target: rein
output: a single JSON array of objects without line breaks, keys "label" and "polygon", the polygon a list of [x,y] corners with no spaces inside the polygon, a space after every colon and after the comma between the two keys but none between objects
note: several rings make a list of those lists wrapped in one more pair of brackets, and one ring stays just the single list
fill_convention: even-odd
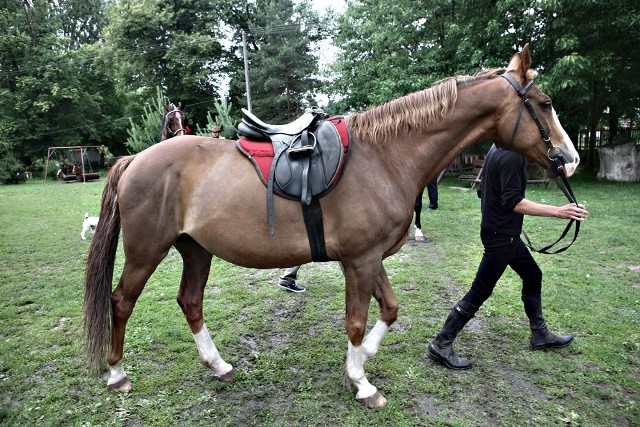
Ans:
[{"label": "rein", "polygon": [[[505,73],[500,76],[505,78],[514,88],[522,99],[522,104],[510,143],[507,146],[507,148],[513,144],[520,122],[525,105],[537,126],[544,141],[548,147],[547,157],[555,165],[558,176],[562,179],[562,184],[555,178],[554,180],[569,201],[577,206],[578,202],[573,192],[567,179],[564,167],[565,161],[562,152],[559,147],[553,145],[546,129],[542,126],[532,105],[529,99],[526,95],[527,91],[533,86],[533,80],[529,81],[524,88],[509,74]],[[571,219],[562,234],[555,242],[540,249],[537,249],[533,247],[527,233],[522,230],[526,240],[526,244],[532,251],[544,254],[555,254],[563,252],[571,246],[577,238],[581,222]],[[567,245],[561,248],[551,252],[549,250],[565,238],[574,222],[575,224],[575,229],[572,241]]]}]

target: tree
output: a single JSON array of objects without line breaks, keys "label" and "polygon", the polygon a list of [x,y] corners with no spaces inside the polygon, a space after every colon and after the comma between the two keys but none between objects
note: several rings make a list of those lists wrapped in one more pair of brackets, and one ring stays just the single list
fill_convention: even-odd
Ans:
[{"label": "tree", "polygon": [[144,107],[144,114],[139,122],[130,118],[130,126],[128,130],[128,137],[126,143],[130,154],[134,154],[142,151],[150,146],[159,142],[161,138],[163,122],[163,117],[165,113],[163,104],[169,105],[170,101],[162,92],[161,88],[157,87],[155,96],[151,102],[147,102]]},{"label": "tree", "polygon": [[640,110],[640,82],[635,71],[640,67],[640,48],[635,37],[629,35],[640,33],[639,2],[603,1],[599,0],[587,2],[552,2],[548,5],[541,1],[546,18],[545,33],[547,37],[536,48],[536,52],[541,51],[547,58],[543,77],[544,87],[554,98],[556,109],[565,113],[562,118],[571,136],[575,138],[580,128],[589,129],[591,137],[585,158],[587,165],[594,166],[596,161],[596,128],[609,126],[611,138],[619,133],[618,125],[621,120],[637,121]]},{"label": "tree", "polygon": [[198,125],[196,125],[196,134],[203,136],[210,136],[212,127],[218,126],[222,128],[221,136],[228,139],[232,139],[237,138],[237,133],[235,129],[236,124],[239,122],[239,119],[232,117],[232,105],[223,97],[219,101],[213,100],[215,111],[213,114],[210,110],[207,115],[207,123],[205,128],[202,128]]},{"label": "tree", "polygon": [[55,14],[61,17],[60,23],[61,25],[62,38],[66,41],[69,49],[76,49],[86,45],[92,44],[100,40],[101,32],[105,23],[104,10],[104,0],[59,0],[53,3]]},{"label": "tree", "polygon": [[494,6],[494,1],[486,0],[461,2],[438,0],[369,0],[349,3],[345,14],[339,18],[336,42],[341,50],[333,69],[339,77],[333,85],[342,100],[337,103],[347,111],[367,108],[424,88],[445,77],[473,72],[482,67],[495,67],[501,64],[494,58],[504,58],[503,52],[508,41],[499,39],[506,32],[500,29]]},{"label": "tree", "polygon": [[[322,86],[316,76],[318,72],[318,58],[314,54],[316,43],[325,38],[327,34],[325,22],[312,9],[308,0],[295,4],[290,0],[258,0],[253,8],[247,7],[249,76],[253,112],[264,120],[276,122],[290,121],[302,113],[306,108],[315,103],[314,96]],[[233,94],[240,96],[240,103],[246,105],[244,97],[244,76],[237,72],[235,76]]]},{"label": "tree", "polygon": [[[0,103],[9,106],[0,117],[0,125],[3,129],[0,140],[5,149],[20,159],[29,163],[35,158],[44,156],[48,146],[58,146],[106,143],[120,131],[118,125],[113,118],[117,114],[114,87],[101,69],[95,66],[92,45],[77,46],[95,38],[94,32],[76,31],[73,43],[62,29],[65,25],[72,26],[67,20],[72,16],[61,5],[68,5],[72,2],[57,3],[40,0],[25,2],[3,0],[0,12]],[[80,22],[93,22],[91,14],[99,14],[99,10],[87,7],[73,16]],[[98,31],[95,24],[93,30]]]},{"label": "tree", "polygon": [[335,104],[345,110],[366,108],[423,88],[444,77],[462,73],[473,73],[483,68],[502,67],[513,52],[530,42],[534,53],[534,66],[543,71],[536,84],[554,97],[554,103],[569,134],[575,139],[579,128],[590,128],[593,136],[586,157],[588,165],[595,163],[595,128],[607,124],[615,136],[620,120],[637,122],[640,103],[640,81],[633,75],[640,65],[640,48],[635,38],[628,35],[640,33],[640,22],[637,18],[640,7],[637,2],[594,0],[578,2],[505,0],[420,0],[370,0],[349,2],[346,13],[340,18],[336,41],[342,50],[333,68],[339,76],[333,85]]},{"label": "tree", "polygon": [[[219,9],[225,2],[221,0],[204,2],[196,0],[119,0],[109,4],[106,12],[110,22],[105,29],[106,47],[113,60],[115,75],[120,89],[133,105],[136,99],[152,97],[156,87],[160,86],[170,98],[187,106],[194,123],[205,120],[207,111],[205,105],[217,91],[226,56],[220,41],[223,37]],[[140,110],[129,110],[130,115],[140,114]]]}]

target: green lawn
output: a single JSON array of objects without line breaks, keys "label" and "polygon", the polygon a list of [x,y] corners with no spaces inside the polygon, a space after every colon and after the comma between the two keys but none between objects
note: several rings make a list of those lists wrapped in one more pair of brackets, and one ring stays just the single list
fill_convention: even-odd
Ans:
[{"label": "green lawn", "polygon": [[[384,262],[400,302],[399,319],[386,336],[377,355],[364,365],[369,379],[390,400],[387,407],[377,410],[365,409],[341,383],[341,370],[348,345],[344,325],[344,284],[336,263],[317,263],[304,266],[299,277],[308,290],[303,294],[290,294],[274,285],[281,270],[248,270],[215,259],[205,296],[205,318],[222,356],[238,370],[233,384],[217,383],[199,361],[195,344],[175,299],[181,274],[180,256],[173,250],[149,281],[128,324],[124,365],[134,385],[132,392],[119,394],[106,390],[106,379],[90,375],[83,357],[81,316],[84,270],[89,242],[79,239],[84,212],[97,214],[104,180],[87,184],[33,181],[17,186],[0,186],[0,420],[2,426],[209,426],[213,425],[484,426],[635,426],[640,425],[638,398],[640,379],[640,184],[600,183],[585,175],[571,179],[577,197],[591,211],[576,244],[565,253],[552,256],[535,255],[544,272],[543,301],[547,321],[554,331],[576,334],[574,345],[559,351],[533,352],[528,349],[528,324],[521,306],[517,276],[509,271],[499,283],[493,295],[456,341],[456,350],[475,364],[471,371],[452,372],[430,362],[426,356],[427,345],[440,328],[450,308],[469,288],[482,252],[479,236],[479,202],[474,191],[460,189],[456,178],[441,182],[439,210],[422,213],[426,243],[409,240],[400,252]],[[525,228],[537,244],[556,239],[566,223],[555,219],[527,218]],[[565,204],[563,194],[552,184],[549,189],[530,187],[527,197],[540,202]],[[372,303],[369,325],[378,317],[377,305]],[[115,269],[121,269],[123,258],[120,252]]]}]

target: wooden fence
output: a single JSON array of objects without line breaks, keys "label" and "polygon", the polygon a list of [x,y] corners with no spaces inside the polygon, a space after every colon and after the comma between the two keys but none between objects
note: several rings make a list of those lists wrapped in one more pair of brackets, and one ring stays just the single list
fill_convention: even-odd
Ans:
[{"label": "wooden fence", "polygon": [[[578,151],[588,150],[590,134],[589,130],[580,130],[578,134],[578,140],[573,142]],[[598,129],[595,136],[596,142],[596,147],[608,144],[611,142],[609,129]],[[633,138],[636,142],[640,142],[640,128],[618,128],[618,136],[625,136]]]}]

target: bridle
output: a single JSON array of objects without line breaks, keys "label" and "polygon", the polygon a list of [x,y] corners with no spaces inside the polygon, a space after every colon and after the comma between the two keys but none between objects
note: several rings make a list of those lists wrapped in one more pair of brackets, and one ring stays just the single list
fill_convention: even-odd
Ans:
[{"label": "bridle", "polygon": [[[514,88],[522,99],[522,103],[514,130],[510,141],[506,148],[510,147],[513,143],[518,129],[524,108],[526,106],[532,118],[536,124],[541,135],[548,148],[547,156],[554,165],[558,174],[562,181],[562,184],[555,179],[555,182],[565,195],[569,201],[577,206],[578,202],[571,188],[567,179],[564,164],[566,163],[560,148],[553,145],[548,133],[541,123],[526,93],[533,85],[533,80],[531,80],[523,87],[509,74],[505,73],[500,76],[505,78]],[[545,254],[554,254],[563,252],[571,246],[575,241],[578,235],[581,222],[571,219],[560,237],[555,242],[540,249],[535,249],[532,245],[527,233],[523,231],[527,245],[532,251]],[[571,242],[566,246],[551,252],[549,250],[564,238],[575,222],[575,229],[574,236]]]},{"label": "bridle", "polygon": [[[182,113],[179,109],[175,107],[165,115],[165,122],[164,126],[171,135],[170,137],[181,136],[185,134],[187,130],[183,127],[182,118]],[[177,116],[179,127],[177,130],[173,131],[170,126],[170,120],[169,116],[174,112]]]}]

